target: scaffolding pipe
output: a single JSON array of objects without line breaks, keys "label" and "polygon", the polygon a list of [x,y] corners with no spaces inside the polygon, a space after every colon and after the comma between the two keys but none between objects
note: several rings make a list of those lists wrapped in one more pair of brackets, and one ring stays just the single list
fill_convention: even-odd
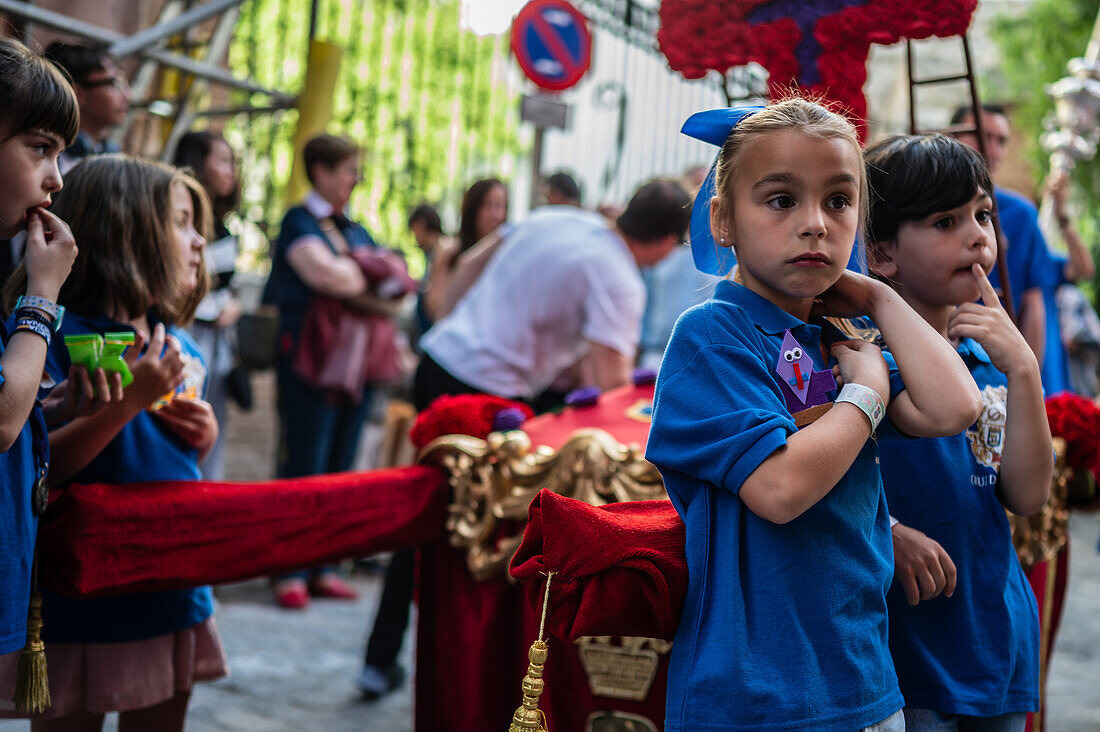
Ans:
[{"label": "scaffolding pipe", "polygon": [[[104,44],[109,44],[126,39],[123,34],[18,0],[0,0],[0,10],[67,34]],[[238,79],[225,69],[200,62],[178,53],[152,48],[137,52],[142,56],[193,75],[252,93],[264,94],[277,99],[293,99],[292,95],[262,87],[248,80]]]},{"label": "scaffolding pipe", "polygon": [[245,0],[211,0],[207,3],[190,9],[176,17],[156,24],[127,38],[113,42],[107,49],[109,55],[117,59],[129,56],[151,47],[200,23],[230,8],[238,6]]}]

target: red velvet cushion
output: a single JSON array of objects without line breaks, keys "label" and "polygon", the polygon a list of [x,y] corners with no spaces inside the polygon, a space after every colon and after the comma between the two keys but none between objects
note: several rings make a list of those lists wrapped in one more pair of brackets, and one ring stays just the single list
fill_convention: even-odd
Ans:
[{"label": "red velvet cushion", "polygon": [[181,588],[275,574],[345,558],[416,546],[441,534],[444,522],[448,489],[438,469],[418,466],[384,470],[344,473],[253,483],[159,482],[118,485],[76,485],[64,490],[49,508],[40,526],[40,579],[46,587],[66,595],[85,596]]},{"label": "red velvet cushion", "polygon": [[529,600],[538,612],[546,579],[541,574],[553,570],[547,626],[551,635],[571,641],[581,636],[635,636],[666,639],[674,638],[687,586],[687,566],[684,554],[685,534],[683,523],[669,501],[643,501],[618,503],[597,507],[544,490],[532,502],[523,540],[511,564],[511,575],[526,584]]}]

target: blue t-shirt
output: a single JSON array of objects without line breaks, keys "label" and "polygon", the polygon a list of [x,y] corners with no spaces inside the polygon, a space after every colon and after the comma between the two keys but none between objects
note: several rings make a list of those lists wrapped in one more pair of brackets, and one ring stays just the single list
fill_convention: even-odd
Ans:
[{"label": "blue t-shirt", "polygon": [[[1068,368],[1066,363],[1054,295],[1057,288],[1064,280],[1064,264],[1050,252],[1038,223],[1038,213],[1034,205],[1019,193],[998,187],[995,193],[1000,225],[1007,242],[1005,255],[1015,312],[1019,314],[1023,293],[1036,287],[1041,290],[1046,310],[1046,337],[1041,374],[1044,390],[1048,395],[1069,389]],[[989,278],[994,287],[1000,287],[999,273],[995,267]]]},{"label": "blue t-shirt", "polygon": [[806,730],[847,732],[878,723],[903,706],[888,648],[886,594],[892,578],[892,542],[874,441],[868,440],[844,478],[820,501],[792,522],[780,526],[754,515],[737,496],[743,481],[797,430],[780,391],[776,367],[784,331],[790,329],[820,370],[828,367],[819,347],[845,337],[825,321],[805,324],[743,286],[726,280],[719,282],[712,299],[685,312],[676,325],[658,379],[646,457],[660,469],[670,498],[685,523],[689,585],[670,661],[665,729],[686,732],[742,730]]},{"label": "blue t-shirt", "polygon": [[[12,446],[0,455],[0,506],[4,507],[0,520],[0,655],[22,649],[26,641],[26,625],[31,582],[31,575],[37,520],[32,511],[31,495],[37,474],[32,423],[37,421],[40,430],[46,430],[41,410],[37,403]],[[0,354],[8,339],[8,331],[0,321]],[[48,459],[48,447],[42,457],[43,462]],[[0,385],[4,379],[0,373]]]},{"label": "blue t-shirt", "polygon": [[[263,293],[263,302],[278,306],[280,321],[279,330],[279,356],[286,356],[283,340],[285,335],[296,343],[308,306],[312,298],[312,291],[291,267],[286,257],[288,249],[292,243],[304,236],[310,235],[320,237],[335,254],[335,247],[326,235],[319,220],[304,206],[300,205],[288,210],[282,221],[279,235],[271,248],[272,268]],[[364,227],[352,221],[341,220],[341,232],[350,248],[377,245]]]},{"label": "blue t-shirt", "polygon": [[940,543],[958,568],[955,594],[909,606],[901,586],[895,583],[888,596],[890,616],[890,644],[901,688],[908,706],[946,713],[985,717],[1038,710],[1039,630],[1036,601],[1015,552],[1006,512],[996,493],[1006,414],[1007,381],[978,343],[965,339],[957,349],[982,391],[984,407],[978,421],[965,432],[953,436],[882,443],[881,468],[891,514],[903,524],[919,530]]},{"label": "blue t-shirt", "polygon": [[[43,590],[43,638],[48,642],[109,642],[139,640],[172,633],[201,622],[213,613],[212,595],[209,586],[189,589],[133,594],[77,600]],[[148,411],[143,410],[124,427],[93,460],[71,480],[75,484],[106,483],[121,484],[162,480],[199,480],[198,455],[166,428]],[[55,335],[46,362],[46,373],[57,382],[66,378],[71,362],[62,336],[73,334],[133,331],[132,327],[101,315],[89,317],[68,311],[59,333]],[[184,329],[169,327],[168,332],[180,341],[186,381],[204,385],[206,368],[200,350]]]}]

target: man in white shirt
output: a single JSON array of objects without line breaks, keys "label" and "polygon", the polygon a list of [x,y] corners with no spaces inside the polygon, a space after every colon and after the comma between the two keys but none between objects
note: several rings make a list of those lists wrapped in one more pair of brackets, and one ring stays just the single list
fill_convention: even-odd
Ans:
[{"label": "man in white shirt", "polygon": [[[413,397],[419,411],[441,394],[484,393],[525,400],[539,413],[560,404],[564,394],[551,392],[550,386],[565,370],[576,367],[581,383],[606,390],[629,382],[639,338],[646,293],[638,268],[659,262],[683,239],[690,220],[690,198],[677,182],[657,179],[640,187],[612,227],[598,215],[570,205],[551,205],[538,208],[527,221],[511,230],[473,285],[449,314],[435,323],[419,342],[424,352],[416,374]],[[366,697],[373,700],[401,686],[406,673],[397,662],[413,593],[414,553],[410,549],[393,554],[357,684]]]},{"label": "man in white shirt", "polygon": [[612,227],[599,216],[570,206],[544,206],[511,232],[475,284],[449,315],[437,323],[420,342],[425,354],[417,373],[414,394],[419,409],[443,393],[481,392],[526,400],[542,408],[551,406],[541,397],[564,370],[577,366],[580,383],[605,390],[627,383],[634,363],[646,293],[637,267],[660,262],[683,238],[690,216],[690,198],[674,181],[655,180],[640,187]]}]

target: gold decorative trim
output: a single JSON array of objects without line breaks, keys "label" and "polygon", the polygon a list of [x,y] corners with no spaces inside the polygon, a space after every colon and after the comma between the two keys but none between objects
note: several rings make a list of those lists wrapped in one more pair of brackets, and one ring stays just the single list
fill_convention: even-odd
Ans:
[{"label": "gold decorative trim", "polygon": [[575,642],[579,658],[584,669],[593,695],[611,698],[641,701],[647,699],[660,661],[659,656],[667,654],[671,648],[671,642],[657,639],[634,637],[593,637],[583,636]]},{"label": "gold decorative trim", "polygon": [[595,505],[617,502],[668,498],[659,471],[643,457],[638,445],[623,445],[603,429],[579,429],[557,452],[543,445],[534,450],[527,434],[521,430],[491,433],[487,440],[461,435],[441,436],[424,447],[417,457],[420,463],[439,465],[447,474],[452,495],[445,526],[451,545],[467,549],[467,567],[477,580],[502,575],[520,543],[530,503],[542,488]]},{"label": "gold decorative trim", "polygon": [[1029,517],[1022,517],[1009,514],[1014,545],[1023,568],[1028,571],[1038,564],[1055,558],[1068,541],[1069,508],[1067,504],[1068,486],[1074,471],[1065,463],[1066,443],[1062,438],[1054,437],[1053,442],[1056,460],[1050,495],[1047,502],[1040,511]]}]

